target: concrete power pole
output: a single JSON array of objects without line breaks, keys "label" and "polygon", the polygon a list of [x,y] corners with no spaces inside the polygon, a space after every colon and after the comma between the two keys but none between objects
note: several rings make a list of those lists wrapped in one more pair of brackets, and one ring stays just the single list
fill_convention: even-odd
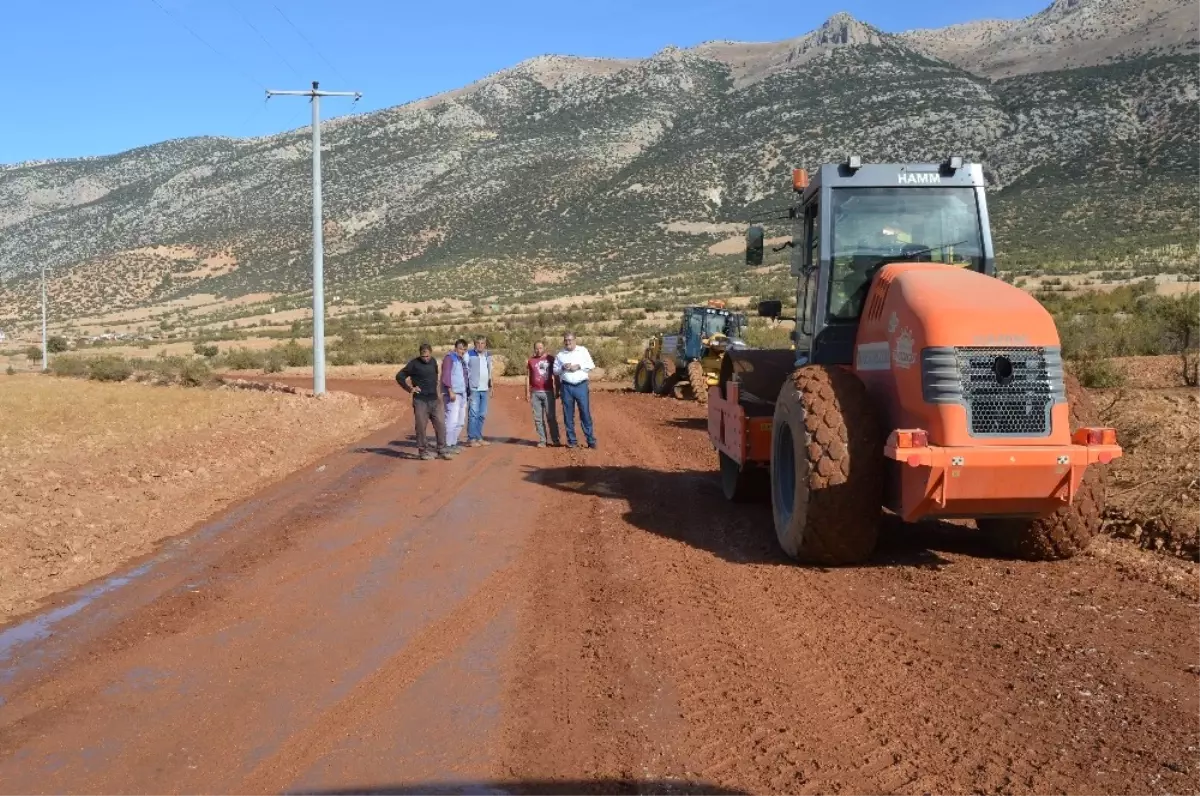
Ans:
[{"label": "concrete power pole", "polygon": [[47,298],[45,274],[45,267],[43,263],[41,270],[41,303],[42,325],[42,372],[46,372],[48,368],[47,318]]},{"label": "concrete power pole", "polygon": [[314,395],[322,395],[325,391],[324,302],[323,269],[323,228],[321,182],[320,103],[320,98],[331,96],[354,97],[355,102],[363,96],[358,92],[339,92],[319,91],[318,81],[312,81],[312,89],[304,91],[287,91],[267,90],[268,98],[275,95],[306,96],[311,97],[312,111],[312,133],[313,161],[312,165],[313,199],[313,342]]}]

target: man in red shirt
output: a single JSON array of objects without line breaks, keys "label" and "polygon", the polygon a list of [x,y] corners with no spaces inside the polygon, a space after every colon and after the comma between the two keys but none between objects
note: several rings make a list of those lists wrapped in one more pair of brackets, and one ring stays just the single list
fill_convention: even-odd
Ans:
[{"label": "man in red shirt", "polygon": [[535,343],[534,355],[527,360],[527,376],[525,388],[526,400],[531,403],[535,428],[539,437],[538,448],[546,447],[546,426],[548,421],[551,443],[555,447],[559,446],[559,431],[556,414],[556,396],[557,392],[553,370],[554,357],[546,353],[544,343],[540,341]]}]

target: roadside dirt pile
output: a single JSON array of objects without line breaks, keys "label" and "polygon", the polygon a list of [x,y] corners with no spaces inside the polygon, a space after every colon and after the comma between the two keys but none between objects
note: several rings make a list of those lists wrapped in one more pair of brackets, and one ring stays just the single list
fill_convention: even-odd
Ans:
[{"label": "roadside dirt pile", "polygon": [[1105,413],[1106,421],[1116,427],[1124,455],[1113,463],[1105,522],[1106,531],[1112,535],[1131,539],[1144,547],[1197,561],[1200,557],[1200,460],[1200,397],[1195,390],[1181,389],[1151,390],[1123,389],[1098,394],[1097,401]]}]

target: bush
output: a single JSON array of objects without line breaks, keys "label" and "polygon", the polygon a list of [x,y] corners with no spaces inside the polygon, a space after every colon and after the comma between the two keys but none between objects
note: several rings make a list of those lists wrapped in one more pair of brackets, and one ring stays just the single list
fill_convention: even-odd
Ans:
[{"label": "bush", "polygon": [[55,335],[57,336],[52,336],[47,339],[47,349],[48,353],[62,353],[67,351],[69,347],[67,340],[64,337]]},{"label": "bush", "polygon": [[198,342],[194,344],[193,349],[195,353],[208,359],[212,359],[218,355],[219,351],[218,347],[215,345]]},{"label": "bush", "polygon": [[278,373],[283,371],[285,366],[285,360],[283,352],[278,348],[274,348],[267,352],[263,366],[264,373]]},{"label": "bush", "polygon": [[1087,388],[1112,388],[1122,386],[1125,382],[1125,374],[1113,364],[1111,360],[1100,358],[1088,358],[1080,361],[1077,366],[1078,377],[1082,385]]},{"label": "bush", "polygon": [[10,376],[12,376],[16,374],[16,372],[12,365],[9,365],[6,370],[6,374]]},{"label": "bush", "polygon": [[282,347],[282,353],[285,364],[289,367],[308,367],[313,365],[313,353],[311,348],[307,348],[300,346],[294,339]]},{"label": "bush", "polygon": [[79,378],[86,377],[90,371],[87,362],[81,358],[76,356],[58,356],[51,359],[49,363],[49,369],[55,376],[64,377],[74,377]]},{"label": "bush", "polygon": [[119,382],[127,380],[133,373],[133,368],[130,362],[119,356],[102,356],[88,361],[88,377],[93,380]]},{"label": "bush", "polygon": [[25,350],[25,357],[30,361],[40,361],[42,355],[41,348],[35,345],[30,345]]},{"label": "bush", "polygon": [[253,370],[262,368],[265,363],[265,356],[261,353],[240,347],[235,349],[227,350],[222,357],[222,364],[227,368],[233,370]]}]

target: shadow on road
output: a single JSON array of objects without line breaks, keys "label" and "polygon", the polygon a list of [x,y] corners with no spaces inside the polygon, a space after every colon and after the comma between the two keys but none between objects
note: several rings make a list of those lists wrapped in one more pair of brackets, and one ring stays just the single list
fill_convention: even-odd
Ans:
[{"label": "shadow on road", "polygon": [[[394,459],[409,460],[418,460],[419,458],[415,437],[404,440],[392,440],[387,443],[389,447],[374,447],[366,446],[353,448],[352,452],[372,454]],[[488,437],[483,437],[494,445],[513,445],[527,447],[536,447],[538,441],[528,439],[501,437]],[[430,450],[436,450],[433,446],[433,434],[430,430],[429,437]],[[460,438],[459,445],[465,447],[465,439]]]},{"label": "shadow on road", "polygon": [[389,458],[405,460],[415,460],[419,459],[415,439],[408,440],[393,440],[388,443],[388,447],[356,447],[351,450],[355,453],[364,453],[377,455]]},{"label": "shadow on road", "polygon": [[353,794],[644,794],[744,794],[748,791],[735,790],[700,782],[611,779],[577,780],[519,780],[472,783],[466,782],[415,783],[380,786],[370,786],[328,790],[288,791],[299,796],[349,796]]},{"label": "shadow on road", "polygon": [[[737,504],[727,501],[720,490],[719,475],[714,471],[658,471],[636,466],[580,466],[548,468],[526,467],[526,480],[560,491],[623,501],[629,506],[622,518],[639,529],[702,549],[734,563],[797,565],[782,552],[776,540],[769,500]],[[937,569],[951,562],[941,552],[989,559],[996,556],[973,527],[935,521],[907,525],[892,514],[882,512],[879,542],[874,556],[861,567],[905,566]]]},{"label": "shadow on road", "polygon": [[689,430],[707,431],[708,427],[708,420],[705,416],[698,418],[674,418],[666,420],[665,425],[675,428]]}]

